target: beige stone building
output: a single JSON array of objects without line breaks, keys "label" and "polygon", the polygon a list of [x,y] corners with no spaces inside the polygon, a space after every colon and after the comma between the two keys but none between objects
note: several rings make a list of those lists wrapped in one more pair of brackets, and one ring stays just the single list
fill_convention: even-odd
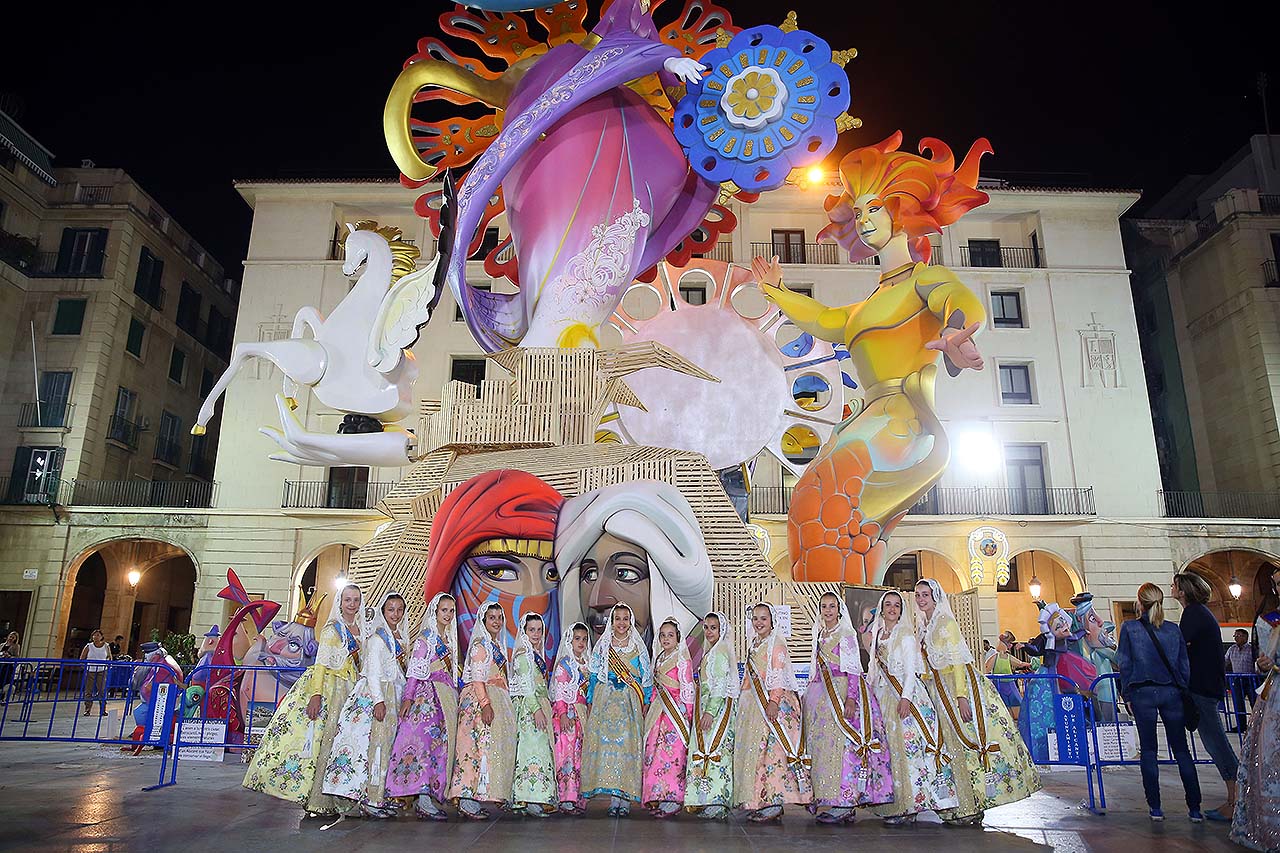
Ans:
[{"label": "beige stone building", "polygon": [[[151,525],[143,507],[209,507],[214,501],[213,469],[219,430],[194,440],[188,433],[203,393],[225,368],[235,322],[237,285],[224,277],[222,267],[121,169],[52,167],[52,155],[5,114],[0,112],[0,415],[0,565],[0,628],[18,629],[29,652],[75,652],[99,624],[108,635],[148,639],[152,629],[186,631],[190,625],[195,564],[184,550],[158,540],[88,534],[96,546],[81,553],[67,551],[84,522],[83,507],[111,508],[130,530]],[[16,545],[29,539],[43,552],[38,558]]]},{"label": "beige stone building", "polygon": [[[1032,588],[1061,603],[1087,587],[1118,622],[1130,611],[1135,588],[1146,579],[1165,583],[1175,569],[1194,563],[1212,577],[1223,621],[1243,621],[1253,603],[1230,599],[1227,572],[1258,574],[1280,549],[1280,537],[1264,519],[1166,517],[1139,336],[1118,220],[1138,198],[1136,192],[1017,187],[993,183],[990,203],[967,216],[937,241],[937,261],[951,267],[990,307],[979,342],[988,369],[938,381],[938,404],[955,448],[951,470],[899,526],[878,584],[905,585],[929,575],[975,602],[985,637],[1004,627],[1025,638],[1036,632]],[[282,375],[267,362],[255,362],[233,382],[221,407],[222,435],[216,466],[217,498],[215,507],[58,506],[59,521],[48,508],[6,510],[0,520],[0,589],[31,590],[30,628],[36,647],[61,648],[87,560],[107,542],[120,540],[178,548],[195,563],[192,630],[224,620],[228,606],[217,597],[232,566],[250,590],[296,608],[303,590],[330,590],[356,550],[388,519],[373,508],[407,469],[312,468],[266,461],[279,448],[257,430],[275,422]],[[426,224],[412,212],[416,192],[390,180],[251,181],[236,187],[255,212],[234,341],[261,342],[289,336],[295,313],[306,304],[330,312],[350,289],[335,241],[344,224],[365,218],[400,227],[429,260],[436,249]],[[847,263],[833,247],[816,243],[827,186],[791,187],[734,210],[740,224],[708,256],[745,265],[754,254],[781,254],[788,283],[831,305],[862,299],[877,283],[876,266]],[[448,379],[498,378],[501,369],[484,361],[447,293],[414,350],[420,369],[418,401],[432,400]],[[793,479],[776,460],[764,456],[754,464],[750,518],[768,534],[769,560],[781,577],[787,573],[785,511]],[[334,432],[340,417],[303,392],[297,412],[311,430]],[[1007,542],[1010,579],[1001,581],[996,558],[974,559],[975,543],[987,537]],[[490,280],[479,261],[468,263],[468,279],[502,291],[510,283]],[[109,587],[123,595],[128,560],[110,567]],[[1207,555],[1229,551],[1241,557],[1225,570]],[[682,281],[681,298],[696,303],[707,295]],[[498,218],[492,240],[505,238],[505,223]]]}]

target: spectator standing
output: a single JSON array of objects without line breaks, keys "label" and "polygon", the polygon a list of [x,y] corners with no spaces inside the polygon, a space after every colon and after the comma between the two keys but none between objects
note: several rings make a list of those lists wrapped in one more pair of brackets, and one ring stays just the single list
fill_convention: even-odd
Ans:
[{"label": "spectator standing", "polygon": [[1229,690],[1231,694],[1235,711],[1236,725],[1227,731],[1231,732],[1246,732],[1248,715],[1245,710],[1246,700],[1250,709],[1256,705],[1256,649],[1249,641],[1249,632],[1244,629],[1237,629],[1234,633],[1234,642],[1227,650],[1224,661],[1228,671],[1237,677],[1229,678]]},{"label": "spectator standing", "polygon": [[110,648],[106,642],[101,629],[95,629],[91,635],[91,642],[85,645],[80,657],[87,661],[100,661],[104,663],[90,663],[86,665],[86,672],[84,692],[85,717],[90,715],[93,699],[97,698],[100,705],[100,716],[107,716],[105,697],[107,666],[105,662],[110,659]]},{"label": "spectator standing", "polygon": [[15,631],[10,631],[3,644],[0,644],[0,688],[6,687],[13,679],[15,665],[11,659],[21,657],[19,633]]},{"label": "spectator standing", "polygon": [[1138,589],[1137,601],[1141,614],[1139,619],[1126,621],[1121,628],[1117,654],[1122,696],[1129,706],[1138,730],[1141,775],[1152,821],[1162,821],[1158,763],[1160,750],[1156,727],[1158,719],[1163,722],[1168,744],[1176,760],[1184,790],[1190,821],[1202,823],[1201,794],[1195,766],[1189,750],[1182,698],[1190,677],[1187,645],[1177,625],[1164,619],[1163,591],[1156,584],[1145,583]]},{"label": "spectator standing", "polygon": [[123,642],[124,638],[123,635],[117,635],[113,641],[109,644],[111,660],[116,660],[120,658],[122,654],[124,646]]},{"label": "spectator standing", "polygon": [[1225,733],[1219,707],[1226,694],[1226,679],[1220,625],[1207,606],[1212,591],[1207,581],[1193,571],[1181,571],[1174,575],[1171,593],[1184,609],[1179,627],[1187,644],[1190,675],[1188,686],[1199,711],[1200,720],[1198,730],[1202,743],[1213,759],[1227,789],[1227,803],[1204,814],[1211,821],[1230,822],[1236,802],[1236,782],[1239,765],[1238,759]]}]

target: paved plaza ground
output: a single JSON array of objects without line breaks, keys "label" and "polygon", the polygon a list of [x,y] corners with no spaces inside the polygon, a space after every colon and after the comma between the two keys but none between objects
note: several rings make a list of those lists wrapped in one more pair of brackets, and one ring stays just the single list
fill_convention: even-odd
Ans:
[{"label": "paved plaza ground", "polygon": [[[952,828],[928,821],[911,828],[889,828],[869,817],[850,827],[818,827],[804,813],[789,813],[781,826],[760,827],[736,820],[723,824],[682,817],[674,821],[655,821],[638,810],[627,820],[610,819],[598,803],[584,819],[522,819],[505,815],[486,822],[423,823],[408,819],[389,821],[344,820],[323,831],[324,821],[303,819],[299,808],[240,788],[244,767],[240,756],[228,755],[222,764],[183,760],[177,786],[150,792],[140,790],[157,781],[160,756],[150,751],[135,759],[105,745],[46,742],[0,742],[0,850],[103,852],[114,851],[334,851],[427,849],[449,851],[519,850],[523,853],[635,851],[806,851],[832,848],[961,851],[1124,851],[1241,851],[1228,840],[1225,824],[1192,825],[1186,820],[1175,768],[1163,768],[1166,823],[1154,825],[1148,820],[1136,767],[1107,772],[1109,814],[1095,817],[1080,806],[1086,790],[1082,771],[1046,773],[1044,790],[1026,801],[990,811],[983,829]],[[1200,770],[1208,808],[1222,801],[1223,789],[1211,767]]]}]

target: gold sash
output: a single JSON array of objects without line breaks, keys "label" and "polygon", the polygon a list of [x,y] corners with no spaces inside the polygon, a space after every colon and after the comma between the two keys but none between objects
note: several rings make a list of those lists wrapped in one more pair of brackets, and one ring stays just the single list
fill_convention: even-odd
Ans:
[{"label": "gold sash", "polygon": [[698,772],[704,779],[709,772],[710,764],[722,760],[721,743],[728,730],[734,702],[732,698],[726,697],[726,704],[719,720],[714,726],[715,732],[709,747],[705,742],[705,737],[701,727],[701,686],[699,685],[695,695],[693,722],[695,741],[695,748],[690,760],[698,766]]},{"label": "gold sash", "polygon": [[930,662],[926,645],[922,645],[922,654],[924,661],[937,685],[939,697],[957,735],[966,747],[979,753],[985,771],[991,771],[990,760],[992,754],[1000,751],[1000,743],[987,740],[987,727],[985,704],[980,696],[976,673],[972,664],[964,664],[965,671],[969,679],[971,691],[970,703],[973,713],[979,742],[975,743],[966,736],[961,719],[953,706],[945,684],[940,673]]},{"label": "gold sash", "polygon": [[798,786],[802,792],[809,787],[804,780],[805,775],[811,767],[812,760],[806,749],[806,732],[801,715],[801,731],[798,745],[792,746],[780,719],[770,720],[766,710],[768,700],[762,684],[752,664],[750,654],[748,654],[746,666],[747,673],[766,723],[778,739],[796,776]]},{"label": "gold sash", "polygon": [[873,731],[869,696],[865,678],[859,678],[860,689],[859,691],[861,731],[854,728],[851,723],[843,714],[843,704],[837,697],[830,669],[819,648],[816,658],[832,714],[845,737],[852,745],[864,764],[868,761],[870,753],[880,753],[883,749],[883,744]]},{"label": "gold sash", "polygon": [[[945,764],[950,764],[952,759],[945,751],[940,729],[936,732],[932,732],[914,702],[908,701],[911,706],[911,712],[919,727],[925,740],[925,754],[934,756],[937,770],[941,772]],[[903,685],[889,670],[884,659],[877,654],[877,660],[881,670],[901,700],[906,698]],[[888,710],[882,709],[886,714]]]},{"label": "gold sash", "polygon": [[[655,684],[655,690],[660,696],[666,713],[676,727],[677,732],[685,746],[688,746],[690,737],[689,724],[664,683],[670,679],[655,672],[655,680],[659,683]],[[675,680],[675,685],[678,690],[679,681]]]},{"label": "gold sash", "polygon": [[645,702],[643,689],[631,672],[628,664],[623,661],[611,645],[608,650],[608,663],[610,671],[621,681],[628,686],[635,692],[641,709],[645,707]]}]

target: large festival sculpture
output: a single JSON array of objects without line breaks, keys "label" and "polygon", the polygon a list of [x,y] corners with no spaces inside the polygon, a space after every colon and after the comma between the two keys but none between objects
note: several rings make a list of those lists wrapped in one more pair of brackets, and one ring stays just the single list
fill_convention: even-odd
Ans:
[{"label": "large festival sculpture", "polygon": [[[286,376],[278,401],[279,425],[262,428],[282,449],[271,458],[300,465],[412,466],[379,508],[390,518],[352,561],[351,576],[371,601],[391,590],[410,590],[407,619],[415,625],[434,592],[454,592],[464,633],[486,601],[501,602],[511,627],[533,610],[545,614],[550,644],[575,620],[600,628],[602,614],[619,600],[631,606],[642,629],[670,613],[687,629],[712,606],[733,613],[784,581],[783,601],[802,606],[790,642],[805,651],[818,596],[841,583],[875,582],[893,526],[945,469],[949,450],[932,401],[937,359],[953,373],[983,366],[972,339],[983,305],[946,268],[930,265],[928,236],[988,199],[976,188],[979,158],[991,148],[981,139],[957,168],[946,145],[926,138],[920,156],[900,151],[901,135],[847,154],[840,166],[845,192],[826,203],[831,226],[820,236],[840,243],[855,261],[877,254],[886,274],[865,302],[831,308],[785,287],[777,262],[758,258],[752,269],[701,257],[738,224],[729,204],[750,204],[821,161],[859,120],[850,116],[849,50],[835,51],[789,16],[780,24],[740,28],[725,10],[701,0],[609,0],[597,11],[578,1],[534,8],[521,0],[482,0],[441,14],[439,29],[483,54],[461,54],[437,37],[422,38],[389,92],[383,117],[388,148],[440,248],[425,266],[396,229],[363,220],[347,226],[344,271],[360,278],[328,318],[311,306],[299,310],[290,340],[241,344],[201,410],[197,430],[246,359],[271,359]],[[469,385],[453,381],[411,421],[417,370],[411,350],[448,288],[477,343],[510,378]],[[789,520],[790,572],[774,573],[746,521],[745,495],[754,459],[767,449],[800,478]],[[337,435],[311,432],[295,413],[302,388],[346,415]],[[477,257],[489,276],[514,286],[488,289],[467,282],[467,261]],[[663,306],[654,317],[639,319],[625,300],[643,290]],[[690,275],[710,283],[706,304],[685,303],[681,290]],[[501,215],[510,234],[495,245],[484,242],[486,228]],[[843,391],[860,383],[865,399],[846,403]],[[745,311],[738,296],[750,292],[763,307]]]}]

